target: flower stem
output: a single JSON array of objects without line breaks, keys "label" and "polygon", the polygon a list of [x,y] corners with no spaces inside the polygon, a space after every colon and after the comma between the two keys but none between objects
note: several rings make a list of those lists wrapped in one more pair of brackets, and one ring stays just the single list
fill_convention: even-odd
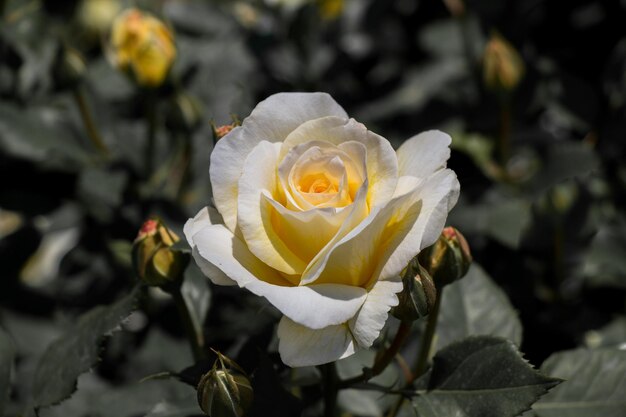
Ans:
[{"label": "flower stem", "polygon": [[321,366],[323,380],[324,402],[324,417],[334,417],[336,409],[337,397],[339,387],[337,379],[336,366],[334,362],[330,362]]},{"label": "flower stem", "polygon": [[340,381],[338,385],[340,389],[347,388],[357,383],[366,381],[378,375],[383,372],[399,351],[410,333],[412,322],[402,321],[391,344],[376,360],[372,368],[355,377]]},{"label": "flower stem", "polygon": [[500,120],[498,140],[498,156],[501,166],[504,167],[508,161],[510,154],[510,143],[511,121],[511,105],[509,97],[502,97],[500,100]]},{"label": "flower stem", "polygon": [[[416,379],[423,375],[427,368],[428,362],[437,324],[440,307],[443,296],[443,288],[441,288],[438,293],[432,311],[429,313],[425,331],[422,337],[420,347],[419,354],[413,374],[411,378],[407,383],[405,387],[406,391]],[[395,417],[403,405],[405,398],[400,396],[394,406],[389,412],[388,417]]]},{"label": "flower stem", "polygon": [[145,162],[145,177],[149,180],[154,170],[153,161],[156,145],[156,141],[157,119],[155,97],[148,97],[146,107],[147,134],[145,152],[144,158]]},{"label": "flower stem", "polygon": [[191,347],[194,359],[197,362],[203,359],[206,359],[206,353],[204,347],[205,344],[204,337],[201,333],[197,333],[193,325],[193,322],[183,296],[181,290],[181,286],[177,285],[175,288],[169,289],[169,292],[172,296],[178,311],[181,320]]},{"label": "flower stem", "polygon": [[73,93],[74,98],[79,110],[84,126],[91,141],[96,148],[104,155],[108,155],[109,151],[102,139],[97,129],[95,124],[84,94],[80,86],[74,88]]}]

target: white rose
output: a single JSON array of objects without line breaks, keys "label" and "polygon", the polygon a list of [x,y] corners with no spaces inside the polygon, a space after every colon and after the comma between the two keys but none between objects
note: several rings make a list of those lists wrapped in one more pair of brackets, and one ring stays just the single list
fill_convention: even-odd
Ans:
[{"label": "white rose", "polygon": [[420,250],[434,243],[442,231],[448,213],[458,199],[459,184],[453,171],[445,168],[449,153],[450,136],[438,131],[429,131],[410,138],[395,152],[388,141],[354,120],[328,95],[323,93],[283,93],[271,96],[257,106],[243,124],[219,140],[211,156],[210,174],[216,211],[210,207],[202,210],[185,224],[185,235],[193,249],[194,258],[204,273],[217,285],[237,285],[265,298],[283,314],[278,328],[279,352],[284,363],[291,366],[317,365],[350,356],[358,349],[370,347],[381,331],[402,287],[399,274]]}]

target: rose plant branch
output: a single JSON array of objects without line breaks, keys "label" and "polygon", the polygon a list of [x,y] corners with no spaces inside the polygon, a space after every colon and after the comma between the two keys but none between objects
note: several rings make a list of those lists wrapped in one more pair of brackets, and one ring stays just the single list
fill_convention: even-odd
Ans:
[{"label": "rose plant branch", "polygon": [[109,154],[109,150],[102,139],[96,126],[84,94],[80,86],[76,86],[73,91],[73,96],[79,110],[80,115],[88,135],[91,141],[98,151],[100,151],[105,156]]},{"label": "rose plant branch", "polygon": [[[436,329],[440,308],[441,302],[443,295],[443,288],[440,288],[433,307],[427,318],[427,322],[425,331],[422,337],[418,354],[418,358],[410,380],[408,380],[403,390],[404,391],[408,390],[414,381],[422,375],[426,371],[429,358]],[[405,399],[405,396],[400,396],[396,402],[387,417],[395,417],[399,411]]]},{"label": "rose plant branch", "polygon": [[339,381],[339,389],[343,389],[352,387],[355,384],[367,381],[383,372],[386,368],[396,356],[408,337],[412,326],[412,322],[405,321],[401,321],[393,341],[389,347],[382,352],[382,354],[378,355],[372,367],[373,368],[366,368],[363,373],[351,378]]}]

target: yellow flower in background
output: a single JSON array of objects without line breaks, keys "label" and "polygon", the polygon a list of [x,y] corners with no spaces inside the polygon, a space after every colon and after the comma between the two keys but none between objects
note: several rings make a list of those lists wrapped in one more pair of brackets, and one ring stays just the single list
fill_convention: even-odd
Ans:
[{"label": "yellow flower in background", "polygon": [[525,71],[525,66],[523,60],[513,45],[496,32],[491,37],[486,46],[483,59],[483,73],[484,81],[487,87],[493,90],[500,90],[509,91],[517,87],[523,76]]},{"label": "yellow flower in background", "polygon": [[331,20],[336,18],[340,16],[344,8],[344,0],[317,0],[317,4],[321,15],[324,19]]},{"label": "yellow flower in background", "polygon": [[429,131],[410,138],[396,152],[388,141],[354,120],[326,93],[280,93],[272,96],[257,105],[249,117],[218,141],[211,155],[210,176],[216,210],[207,206],[185,224],[184,233],[193,250],[193,256],[202,271],[217,285],[237,285],[265,298],[284,315],[278,327],[279,352],[284,363],[291,366],[307,366],[331,362],[371,346],[382,330],[391,308],[398,304],[397,293],[403,289],[400,273],[418,253],[438,240],[449,211],[457,201],[460,187],[455,174],[446,167],[451,139],[446,133]]},{"label": "yellow flower in background", "polygon": [[112,26],[110,41],[112,49],[111,53],[114,64],[119,68],[132,74],[139,85],[147,87],[157,87],[163,83],[176,57],[176,49],[172,32],[163,22],[149,14],[136,9],[128,9],[115,19]]}]

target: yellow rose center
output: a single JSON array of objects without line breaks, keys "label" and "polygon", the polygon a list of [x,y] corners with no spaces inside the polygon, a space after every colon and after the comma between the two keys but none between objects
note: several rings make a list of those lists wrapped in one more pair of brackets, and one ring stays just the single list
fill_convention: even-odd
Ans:
[{"label": "yellow rose center", "polygon": [[319,174],[309,175],[303,178],[300,183],[297,187],[300,192],[310,193],[314,193],[318,194],[323,193],[327,194],[332,193],[336,193],[338,189],[337,185],[330,181],[324,173],[317,173]]}]

